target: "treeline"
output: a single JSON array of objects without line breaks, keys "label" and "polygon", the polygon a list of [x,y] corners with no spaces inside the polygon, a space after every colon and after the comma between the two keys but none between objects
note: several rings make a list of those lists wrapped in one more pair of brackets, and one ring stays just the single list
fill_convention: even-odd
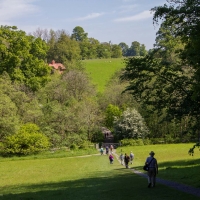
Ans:
[{"label": "treeline", "polygon": [[[143,56],[148,53],[144,44],[140,44],[140,43],[136,41],[132,42],[130,48],[126,43],[122,42],[119,44],[112,44],[112,41],[106,42],[101,42],[94,38],[88,37],[88,33],[86,33],[82,27],[76,26],[73,30],[71,35],[64,30],[56,30],[58,31],[43,29],[38,28],[35,32],[32,33],[35,37],[43,39],[47,44],[49,46],[49,50],[47,54],[48,61],[49,63],[53,57],[56,61],[64,63],[66,58],[69,60],[75,57],[79,59],[112,58],[120,58],[123,56]],[[73,54],[73,57],[69,56]]]}]

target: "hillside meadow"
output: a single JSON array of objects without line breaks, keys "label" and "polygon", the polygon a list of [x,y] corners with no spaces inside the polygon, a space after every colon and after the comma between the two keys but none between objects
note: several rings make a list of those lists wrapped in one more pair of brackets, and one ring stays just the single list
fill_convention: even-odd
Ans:
[{"label": "hillside meadow", "polygon": [[[68,199],[79,200],[94,199],[98,200],[102,199],[107,200],[113,198],[119,200],[128,198],[141,199],[153,199],[157,200],[164,199],[179,199],[183,200],[190,199],[198,199],[197,197],[175,190],[161,184],[157,184],[156,188],[152,189],[147,188],[147,179],[135,174],[130,170],[121,165],[115,158],[114,164],[110,164],[107,155],[102,155],[97,151],[92,155],[65,157],[62,152],[62,157],[40,156],[36,157],[26,157],[26,159],[14,158],[0,159],[0,174],[1,178],[0,185],[0,199],[10,199],[14,200],[23,199],[42,199],[55,200]],[[129,147],[118,148],[116,153],[133,151],[135,155],[134,163],[131,168],[141,170],[145,160],[148,155],[149,151],[154,150],[159,163],[159,177],[174,180],[178,182],[183,182],[198,187],[199,176],[196,176],[200,169],[200,153],[196,150],[194,157],[187,155],[187,151],[191,144],[179,144],[177,145],[161,145]]]},{"label": "hillside meadow", "polygon": [[83,61],[86,71],[88,75],[91,79],[93,84],[96,85],[97,89],[97,91],[102,93],[104,90],[106,85],[110,79],[115,73],[117,71],[125,67],[124,60],[124,58],[115,58],[117,59],[111,58],[113,59],[97,59],[85,60]]}]

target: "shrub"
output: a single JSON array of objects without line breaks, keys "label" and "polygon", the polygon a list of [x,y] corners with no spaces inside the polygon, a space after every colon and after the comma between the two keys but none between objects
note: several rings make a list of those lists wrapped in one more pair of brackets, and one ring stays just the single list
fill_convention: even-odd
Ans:
[{"label": "shrub", "polygon": [[143,118],[140,114],[136,109],[127,108],[122,114],[123,115],[119,118],[115,118],[114,125],[114,136],[119,139],[126,138],[140,139],[146,137],[149,133],[149,131]]},{"label": "shrub", "polygon": [[93,144],[89,141],[84,141],[79,147],[79,149],[86,149],[84,150],[91,148],[91,147],[94,148],[94,144]]},{"label": "shrub", "polygon": [[144,139],[143,141],[144,145],[148,145],[152,144],[151,140],[149,139]]},{"label": "shrub", "polygon": [[161,144],[165,143],[165,139],[163,138],[151,138],[152,145],[153,144]]},{"label": "shrub", "polygon": [[120,141],[122,146],[143,146],[144,144],[142,139],[124,139]]},{"label": "shrub", "polygon": [[77,150],[78,148],[79,147],[75,144],[71,144],[70,146],[70,150]]},{"label": "shrub", "polygon": [[26,124],[20,128],[19,132],[13,135],[5,137],[3,153],[5,155],[26,155],[35,154],[47,149],[50,145],[48,138],[43,134],[39,132],[38,133],[39,129],[36,124]]}]

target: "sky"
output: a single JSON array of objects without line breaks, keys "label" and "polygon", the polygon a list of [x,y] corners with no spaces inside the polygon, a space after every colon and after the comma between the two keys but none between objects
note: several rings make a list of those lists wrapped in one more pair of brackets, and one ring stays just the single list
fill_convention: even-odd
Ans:
[{"label": "sky", "polygon": [[88,35],[88,36],[96,39],[100,42],[107,42],[111,41],[112,44],[118,44],[121,42],[125,42],[130,48],[132,41],[137,41],[141,44],[145,45],[147,50],[153,48],[153,44],[155,43],[156,33],[158,31],[159,25],[153,25],[153,13],[150,12],[150,9],[156,6],[160,6],[165,4],[167,0],[0,0],[0,25],[16,26],[21,30],[25,31],[28,33],[32,33],[39,28],[48,30],[52,29],[55,31],[60,30],[64,30],[71,35],[73,30],[77,26],[81,26]]}]

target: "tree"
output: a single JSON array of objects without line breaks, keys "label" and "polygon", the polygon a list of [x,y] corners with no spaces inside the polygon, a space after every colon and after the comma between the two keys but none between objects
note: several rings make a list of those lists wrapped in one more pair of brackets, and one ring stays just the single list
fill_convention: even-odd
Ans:
[{"label": "tree", "polygon": [[[181,1],[173,0],[169,0],[168,5],[166,4],[163,6],[155,7],[151,10],[155,13],[153,19],[155,24],[161,19],[172,33],[175,37],[179,37],[184,45],[183,49],[179,51],[180,55],[179,57],[182,63],[182,66],[186,66],[191,71],[190,76],[192,80],[190,94],[185,98],[186,102],[191,101],[188,105],[192,105],[190,110],[192,114],[196,119],[198,121],[200,114],[199,106],[200,96],[200,82],[199,84],[200,78],[200,59],[199,55],[200,49],[200,12],[199,14],[200,2],[197,0],[179,0]],[[200,129],[199,125],[196,129]],[[200,131],[199,136],[200,138]]]},{"label": "tree", "polygon": [[98,58],[110,58],[111,56],[111,48],[109,43],[102,43],[98,46],[97,50]]},{"label": "tree", "polygon": [[[153,113],[157,115],[157,118],[154,114],[154,119],[159,119],[153,122],[152,119],[152,115],[147,114],[149,120],[146,120],[154,130],[154,134],[152,135],[157,136],[156,132],[163,136],[163,133],[160,132],[160,128],[156,130],[152,127],[160,127],[159,122],[162,123],[163,127],[167,127],[164,132],[164,136],[170,132],[173,133],[173,137],[177,136],[181,139],[183,139],[184,135],[194,131],[197,118],[195,115],[199,112],[198,103],[192,98],[192,94],[194,69],[183,62],[180,56],[184,46],[180,36],[175,36],[173,31],[175,27],[168,28],[168,22],[163,22],[157,34],[155,47],[148,56],[137,58],[136,57],[127,59],[126,68],[124,73],[122,76],[127,80],[131,80],[130,84],[127,88],[133,95],[136,101],[149,113]],[[180,128],[179,135],[173,127],[175,122]],[[164,120],[168,125],[164,125]]]},{"label": "tree", "polygon": [[56,61],[64,64],[68,62],[73,62],[71,61],[76,60],[80,58],[80,49],[79,45],[76,41],[72,40],[71,40],[70,36],[63,32],[60,36],[55,44],[54,49],[55,49],[54,53],[54,58]]},{"label": "tree", "polygon": [[47,47],[46,43],[39,38],[35,38],[32,36],[27,36],[24,31],[18,30],[17,31],[17,27],[1,26],[0,31],[0,53],[1,51],[0,60],[0,75],[5,71],[8,73],[12,81],[16,81],[24,84],[30,88],[34,91],[38,90],[39,88],[43,86],[49,81],[50,69],[45,61],[46,57]]},{"label": "tree", "polygon": [[141,44],[140,47],[140,56],[146,56],[148,53],[144,44]]},{"label": "tree", "polygon": [[111,57],[114,58],[121,58],[122,56],[122,51],[120,46],[115,44],[114,43],[111,47]]},{"label": "tree", "polygon": [[36,126],[38,125],[33,124],[29,123],[31,124],[26,124],[22,126],[21,127],[17,133],[6,137],[4,143],[4,148],[3,153],[6,155],[26,155],[35,154],[40,152],[44,150],[47,150],[50,144],[47,137],[44,135],[39,131],[39,127]]},{"label": "tree", "polygon": [[118,139],[131,138],[137,139],[141,138],[144,139],[148,134],[149,132],[144,120],[138,111],[134,109],[128,108],[125,110],[120,118],[116,118],[115,122],[114,123],[114,137],[115,135]]},{"label": "tree", "polygon": [[140,43],[136,41],[132,42],[131,46],[128,50],[127,56],[140,56]]},{"label": "tree", "polygon": [[198,102],[200,98],[200,88],[199,84],[200,76],[200,59],[199,55],[200,49],[200,15],[199,11],[200,3],[198,0],[179,0],[181,1],[173,0],[168,0],[169,5],[165,4],[164,6],[155,7],[151,10],[154,12],[154,18],[153,16],[154,23],[157,23],[160,18],[168,24],[168,28],[171,29],[173,26],[173,34],[176,36],[180,36],[182,41],[185,45],[183,50],[181,52],[181,57],[183,62],[188,65],[194,68],[195,72],[194,77],[193,89],[194,91],[192,95]]},{"label": "tree", "polygon": [[127,56],[128,51],[129,47],[126,43],[122,42],[118,44],[120,45],[118,46],[120,46],[122,50],[122,54],[123,56]]},{"label": "tree", "polygon": [[106,109],[105,114],[105,126],[108,128],[113,129],[113,126],[115,117],[119,118],[121,116],[122,112],[118,106],[115,106],[111,104],[110,103]]},{"label": "tree", "polygon": [[88,39],[87,38],[88,33],[85,33],[84,29],[82,27],[78,26],[76,26],[73,30],[71,37],[73,39],[77,41],[81,42]]},{"label": "tree", "polygon": [[14,134],[18,130],[19,124],[19,118],[17,115],[17,108],[16,106],[9,97],[9,96],[0,92],[0,140],[3,140],[6,136]]}]

